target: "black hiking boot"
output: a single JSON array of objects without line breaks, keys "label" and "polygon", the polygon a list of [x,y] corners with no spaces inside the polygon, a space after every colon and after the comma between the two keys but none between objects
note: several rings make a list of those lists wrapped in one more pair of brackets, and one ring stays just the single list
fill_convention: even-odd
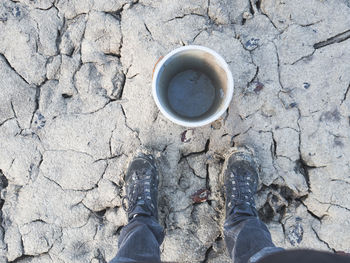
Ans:
[{"label": "black hiking boot", "polygon": [[226,218],[230,215],[236,206],[250,207],[254,211],[256,211],[254,197],[257,191],[258,183],[258,166],[253,157],[253,153],[249,148],[241,147],[237,148],[226,158],[222,174],[225,188],[226,204]]},{"label": "black hiking boot", "polygon": [[154,157],[150,155],[145,155],[143,154],[133,159],[133,160],[130,164],[125,178],[126,188],[126,194],[122,201],[122,207],[128,214],[129,221],[135,216],[138,215],[143,215],[152,216],[158,220],[158,210],[157,206],[158,190],[158,184],[159,180],[158,175],[158,171],[156,166]]}]

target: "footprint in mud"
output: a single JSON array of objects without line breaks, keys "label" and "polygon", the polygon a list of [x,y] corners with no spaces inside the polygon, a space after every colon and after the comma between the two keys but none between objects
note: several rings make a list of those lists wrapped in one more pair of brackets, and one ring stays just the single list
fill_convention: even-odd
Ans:
[{"label": "footprint in mud", "polygon": [[17,6],[15,6],[12,10],[12,14],[16,17],[20,17],[21,15],[21,11],[19,7]]},{"label": "footprint in mud", "polygon": [[37,129],[41,129],[45,126],[46,122],[46,120],[44,116],[39,112],[36,112],[33,119],[33,126]]},{"label": "footprint in mud", "polygon": [[287,235],[289,241],[291,245],[295,246],[301,243],[301,242],[303,238],[304,230],[302,226],[302,219],[298,217],[297,216],[295,224],[289,228]]}]

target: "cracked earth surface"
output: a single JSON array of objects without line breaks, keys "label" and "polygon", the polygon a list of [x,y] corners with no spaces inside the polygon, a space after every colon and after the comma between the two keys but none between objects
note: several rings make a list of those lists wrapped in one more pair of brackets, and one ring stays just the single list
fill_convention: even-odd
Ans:
[{"label": "cracked earth surface", "polygon": [[[325,1],[221,0],[176,1],[164,0],[0,0],[0,185],[1,193],[0,262],[106,262],[116,254],[118,237],[127,220],[120,201],[124,193],[124,175],[128,160],[141,147],[151,149],[157,156],[162,174],[159,205],[160,223],[164,226],[166,235],[161,251],[163,260],[186,262],[231,262],[223,242],[222,230],[224,203],[218,176],[222,169],[224,155],[231,147],[247,144],[254,148],[260,160],[261,177],[257,202],[260,215],[269,228],[276,245],[288,248],[298,247],[350,252],[350,63],[350,4],[348,0]],[[235,82],[234,98],[225,115],[213,124],[192,130],[172,124],[160,114],[151,97],[152,68],[159,58],[180,45],[204,45],[217,51],[226,59],[232,71]],[[192,202],[191,195],[200,189],[208,189],[212,193],[207,201],[199,204]]]}]

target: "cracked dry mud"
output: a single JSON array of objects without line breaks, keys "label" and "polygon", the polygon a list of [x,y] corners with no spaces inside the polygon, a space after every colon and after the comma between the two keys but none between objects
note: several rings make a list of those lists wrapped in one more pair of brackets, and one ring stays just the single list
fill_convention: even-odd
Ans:
[{"label": "cracked dry mud", "polygon": [[[304,247],[324,250],[350,252],[350,73],[350,5],[348,0],[325,1],[225,0],[172,1],[168,0],[71,0],[0,0],[0,185],[1,193],[0,262],[106,262],[116,254],[118,237],[127,220],[121,204],[124,188],[124,175],[128,160],[141,146],[151,149],[157,154],[162,174],[162,187],[160,191],[160,222],[165,228],[166,237],[161,248],[163,260],[186,262],[230,262],[222,236],[224,202],[218,177],[222,167],[224,155],[231,147],[246,144],[254,148],[261,162],[261,180],[257,203],[260,215],[270,228],[275,244],[286,248]],[[171,123],[160,114],[151,97],[152,70],[159,57],[179,46],[189,44],[204,45],[217,51],[226,59],[232,71],[235,82],[234,98],[226,114],[212,125],[189,130]],[[199,204],[192,204],[191,195],[202,188],[212,191],[209,200]]]}]

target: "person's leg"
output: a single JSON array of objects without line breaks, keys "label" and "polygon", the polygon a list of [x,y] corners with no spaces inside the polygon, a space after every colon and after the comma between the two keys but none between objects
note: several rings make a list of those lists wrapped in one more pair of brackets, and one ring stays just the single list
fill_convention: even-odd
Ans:
[{"label": "person's leg", "polygon": [[[160,251],[159,247],[164,239],[163,229],[158,222],[157,200],[158,194],[158,172],[156,167],[154,158],[149,155],[143,155],[134,159],[129,166],[125,179],[126,185],[126,195],[123,199],[123,207],[128,213],[129,223],[122,229],[118,243],[119,249],[116,256],[110,263],[123,262],[160,262]],[[126,201],[128,204],[126,209]]]},{"label": "person's leg", "polygon": [[272,241],[270,233],[265,224],[259,219],[255,208],[250,207],[248,206],[240,205],[235,207],[231,215],[228,216],[225,221],[224,228],[225,240],[227,248],[234,263],[252,263],[256,262],[263,257],[272,253],[283,250],[282,248],[276,248]]},{"label": "person's leg", "polygon": [[160,262],[160,251],[159,247],[163,240],[164,236],[163,229],[153,217],[140,215],[135,217],[122,229],[121,234],[119,238],[119,250],[116,257],[110,263],[125,262]]},{"label": "person's leg", "polygon": [[230,155],[225,162],[223,173],[223,178],[225,187],[226,205],[226,218],[224,226],[224,231],[226,246],[234,263],[251,263],[256,262],[263,257],[272,253],[282,250],[282,248],[276,248],[271,239],[271,235],[266,226],[259,218],[255,206],[254,197],[257,191],[258,181],[258,167],[253,157],[253,153],[248,148],[238,148]]}]

